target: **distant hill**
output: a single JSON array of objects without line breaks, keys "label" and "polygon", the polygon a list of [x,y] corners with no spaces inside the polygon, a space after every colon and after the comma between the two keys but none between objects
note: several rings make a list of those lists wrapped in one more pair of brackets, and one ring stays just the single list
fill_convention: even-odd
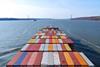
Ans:
[{"label": "distant hill", "polygon": [[100,20],[100,16],[92,16],[88,17],[84,17],[72,18],[72,20]]},{"label": "distant hill", "polygon": [[31,18],[0,18],[0,20],[35,20],[37,19]]},{"label": "distant hill", "polygon": [[8,20],[31,20],[35,21],[40,20],[51,19],[49,18],[0,18],[0,20],[5,20],[3,21]]}]

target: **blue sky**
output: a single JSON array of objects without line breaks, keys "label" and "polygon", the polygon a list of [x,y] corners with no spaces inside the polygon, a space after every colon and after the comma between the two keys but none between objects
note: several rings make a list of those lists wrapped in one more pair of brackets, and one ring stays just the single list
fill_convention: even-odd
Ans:
[{"label": "blue sky", "polygon": [[26,17],[41,18],[69,18],[71,14],[73,17],[88,16],[93,16],[100,15],[100,0],[0,0],[0,17],[18,17],[18,18],[22,17]]}]

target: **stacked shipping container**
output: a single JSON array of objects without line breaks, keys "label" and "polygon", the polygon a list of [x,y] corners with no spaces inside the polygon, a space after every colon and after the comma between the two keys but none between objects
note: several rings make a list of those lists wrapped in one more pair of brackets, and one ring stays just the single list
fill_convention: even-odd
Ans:
[{"label": "stacked shipping container", "polygon": [[74,42],[64,33],[56,27],[47,27],[40,30],[40,31],[36,33],[36,35],[32,37],[22,49],[11,59],[12,60],[8,62],[7,67],[40,67],[51,66],[55,67],[56,65],[56,67],[71,66],[71,67],[78,66],[86,66],[84,67],[94,66],[94,64],[81,52],[74,51],[73,47],[74,48],[73,44],[74,46]]}]

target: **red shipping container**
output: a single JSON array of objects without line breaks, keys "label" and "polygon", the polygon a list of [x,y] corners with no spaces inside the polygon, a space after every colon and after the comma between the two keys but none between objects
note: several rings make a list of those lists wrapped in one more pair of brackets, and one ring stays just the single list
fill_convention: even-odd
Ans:
[{"label": "red shipping container", "polygon": [[29,47],[25,50],[30,51],[39,51],[39,49],[41,45],[40,44],[36,44],[34,45],[29,45]]},{"label": "red shipping container", "polygon": [[67,66],[68,64],[67,65],[66,60],[64,56],[63,52],[59,52],[59,55],[61,66]]},{"label": "red shipping container", "polygon": [[46,40],[47,39],[40,39],[38,43],[40,44],[44,44]]},{"label": "red shipping container", "polygon": [[35,66],[36,66],[40,67],[42,58],[43,56],[43,52],[39,52],[37,55],[34,65]]}]

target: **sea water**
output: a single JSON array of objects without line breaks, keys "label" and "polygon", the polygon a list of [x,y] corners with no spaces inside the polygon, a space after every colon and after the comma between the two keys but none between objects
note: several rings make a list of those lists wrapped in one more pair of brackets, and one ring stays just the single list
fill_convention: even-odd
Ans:
[{"label": "sea water", "polygon": [[42,28],[48,26],[54,26],[58,27],[68,35],[71,39],[75,41],[75,42],[74,46],[76,50],[81,52],[85,53],[85,54],[94,64],[99,66],[100,64],[100,21],[84,20],[72,20],[60,19],[57,19],[53,20],[39,20],[35,21],[31,20],[12,20],[4,21],[0,21],[0,67],[5,67],[7,63],[17,52],[18,51],[23,47],[32,36]]}]

